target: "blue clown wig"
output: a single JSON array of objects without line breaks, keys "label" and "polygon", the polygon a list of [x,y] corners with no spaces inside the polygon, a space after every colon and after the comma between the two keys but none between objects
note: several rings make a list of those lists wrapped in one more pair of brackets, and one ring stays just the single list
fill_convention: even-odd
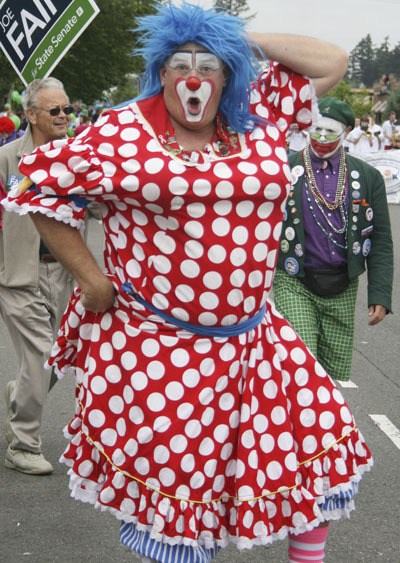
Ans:
[{"label": "blue clown wig", "polygon": [[255,80],[261,69],[260,65],[249,43],[249,38],[244,31],[244,23],[240,18],[231,16],[223,12],[217,12],[213,9],[206,9],[184,2],[180,8],[170,3],[166,6],[160,5],[156,14],[138,18],[137,31],[141,37],[142,46],[137,52],[143,56],[146,62],[146,69],[142,79],[142,90],[136,101],[158,94],[162,90],[160,71],[166,61],[179,47],[188,42],[194,42],[203,46],[222,60],[228,69],[226,84],[221,97],[220,110],[229,126],[235,131],[242,132],[253,128],[258,119],[249,113],[249,93],[251,82]]}]

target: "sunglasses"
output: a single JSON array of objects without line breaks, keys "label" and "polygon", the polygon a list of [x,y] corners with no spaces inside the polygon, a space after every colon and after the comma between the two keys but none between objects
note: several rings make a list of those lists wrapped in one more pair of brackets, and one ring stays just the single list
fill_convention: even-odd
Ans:
[{"label": "sunglasses", "polygon": [[322,136],[328,141],[334,141],[338,139],[343,133],[337,134],[336,133],[330,134],[324,134],[317,132],[311,132],[310,135],[311,138],[315,140],[319,140]]},{"label": "sunglasses", "polygon": [[62,108],[60,107],[51,108],[50,110],[39,108],[43,111],[45,111],[51,115],[51,116],[55,117],[57,116],[62,112],[66,115],[72,114],[74,110],[71,105],[69,105]]}]

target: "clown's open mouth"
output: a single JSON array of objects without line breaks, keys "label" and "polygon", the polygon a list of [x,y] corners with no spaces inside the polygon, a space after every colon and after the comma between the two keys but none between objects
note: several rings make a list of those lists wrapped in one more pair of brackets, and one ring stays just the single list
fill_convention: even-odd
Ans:
[{"label": "clown's open mouth", "polygon": [[199,98],[195,97],[190,97],[187,102],[188,112],[192,115],[197,115],[200,113],[201,109],[201,103]]}]

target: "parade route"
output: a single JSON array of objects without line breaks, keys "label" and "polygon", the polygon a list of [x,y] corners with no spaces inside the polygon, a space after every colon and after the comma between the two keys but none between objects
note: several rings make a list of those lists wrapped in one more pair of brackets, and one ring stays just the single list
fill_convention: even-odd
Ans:
[{"label": "parade route", "polygon": [[[400,295],[398,281],[400,273],[400,205],[391,205],[390,210],[395,251],[395,280],[393,306],[394,314],[388,316],[379,326],[367,327],[366,275],[361,277],[357,305],[357,323],[351,384],[340,387],[376,459],[374,468],[363,480],[350,521],[343,520],[332,525],[327,547],[326,563],[398,563],[400,550],[400,496],[399,477],[400,455]],[[57,462],[66,444],[62,431],[73,411],[73,380],[66,378],[54,386],[49,395],[45,411],[42,434],[44,454],[56,469],[51,476],[37,477],[22,474],[5,468],[4,461],[7,445],[4,435],[4,398],[0,397],[0,563],[131,563],[135,560],[131,552],[119,544],[117,520],[109,514],[70,499],[68,488],[67,468]],[[248,551],[240,552],[231,547],[218,555],[215,563],[286,563],[287,541],[282,541],[272,547],[261,547]],[[2,395],[7,381],[13,378],[15,363],[14,352],[2,322],[0,322],[0,362]],[[91,245],[96,256],[101,257],[100,225],[92,220],[90,228]]]}]

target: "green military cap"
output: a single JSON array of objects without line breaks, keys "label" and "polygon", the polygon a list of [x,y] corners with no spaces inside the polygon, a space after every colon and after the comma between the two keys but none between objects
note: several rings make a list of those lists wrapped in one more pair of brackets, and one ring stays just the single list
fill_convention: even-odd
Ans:
[{"label": "green military cap", "polygon": [[346,102],[338,99],[334,97],[324,97],[318,101],[319,112],[322,116],[327,117],[333,119],[342,123],[348,127],[354,128],[355,122],[354,114],[350,105]]}]

